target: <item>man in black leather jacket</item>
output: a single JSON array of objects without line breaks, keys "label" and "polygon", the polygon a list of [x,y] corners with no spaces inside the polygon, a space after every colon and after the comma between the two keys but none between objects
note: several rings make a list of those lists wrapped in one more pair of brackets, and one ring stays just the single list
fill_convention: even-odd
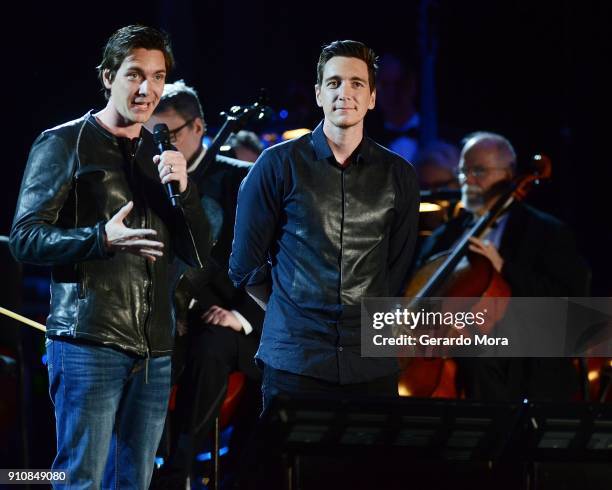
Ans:
[{"label": "man in black leather jacket", "polygon": [[[58,449],[52,468],[66,470],[71,484],[83,488],[147,488],[151,477],[155,453],[162,432],[170,385],[170,358],[173,342],[173,315],[168,288],[168,262],[176,254],[191,265],[201,267],[210,250],[209,226],[199,204],[198,191],[188,179],[185,158],[178,151],[165,151],[159,156],[151,134],[143,127],[159,101],[166,77],[174,63],[167,35],[142,25],[119,28],[108,41],[98,70],[108,102],[105,108],[42,133],[32,147],[23,180],[10,240],[11,251],[19,261],[52,266],[51,307],[47,323],[47,346],[50,392],[55,408]],[[181,210],[172,209],[162,183],[174,182],[180,193]]]},{"label": "man in black leather jacket", "polygon": [[366,113],[375,106],[375,53],[363,44],[355,41],[337,41],[325,47],[320,55],[315,93],[318,106],[323,108],[324,120],[313,132],[264,151],[244,181],[239,194],[233,248],[230,263],[230,276],[237,286],[245,287],[266,306],[263,334],[256,358],[264,366],[263,383],[264,407],[276,394],[397,395],[397,360],[390,358],[361,358],[360,339],[361,298],[393,296],[400,292],[410,263],[417,233],[419,192],[414,169],[404,159],[375,143],[364,134],[363,121]]}]

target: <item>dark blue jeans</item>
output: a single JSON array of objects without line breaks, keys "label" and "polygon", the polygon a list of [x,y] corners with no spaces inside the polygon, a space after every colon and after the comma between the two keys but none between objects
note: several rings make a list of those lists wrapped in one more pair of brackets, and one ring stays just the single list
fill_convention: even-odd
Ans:
[{"label": "dark blue jeans", "polygon": [[107,347],[56,340],[47,340],[47,348],[50,395],[55,408],[57,440],[57,454],[51,468],[66,470],[71,483],[54,487],[65,489],[119,488],[124,489],[147,489],[151,479],[156,451],[163,429],[170,389],[171,360],[169,356],[149,359],[147,368],[144,360]]}]

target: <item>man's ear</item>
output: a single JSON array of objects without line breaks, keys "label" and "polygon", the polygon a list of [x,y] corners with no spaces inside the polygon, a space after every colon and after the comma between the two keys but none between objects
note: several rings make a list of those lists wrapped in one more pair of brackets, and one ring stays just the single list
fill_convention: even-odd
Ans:
[{"label": "man's ear", "polygon": [[315,94],[317,105],[318,107],[322,107],[321,96],[321,88],[319,84],[315,84]]},{"label": "man's ear", "polygon": [[108,69],[104,69],[102,75],[105,88],[110,90],[111,88],[112,83],[114,79],[115,73],[110,73],[112,72]]},{"label": "man's ear", "polygon": [[369,103],[368,105],[368,109],[371,110],[375,108],[376,94],[376,89],[375,89],[371,92],[370,97]]},{"label": "man's ear", "polygon": [[206,127],[204,122],[202,118],[198,117],[196,117],[193,122],[195,131],[198,133],[200,137],[204,137]]}]

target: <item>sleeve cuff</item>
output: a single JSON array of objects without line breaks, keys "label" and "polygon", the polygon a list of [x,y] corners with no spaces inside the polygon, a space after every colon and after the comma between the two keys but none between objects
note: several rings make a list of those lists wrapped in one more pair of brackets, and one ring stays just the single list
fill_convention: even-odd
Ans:
[{"label": "sleeve cuff", "polygon": [[249,335],[253,330],[253,328],[249,321],[241,314],[236,310],[231,310],[232,313],[237,317],[241,324],[244,331],[245,335]]},{"label": "sleeve cuff", "polygon": [[184,192],[180,193],[179,198],[183,204],[184,204],[192,200],[194,195],[197,196],[198,194],[197,188],[195,183],[189,177],[187,186]]},{"label": "sleeve cuff", "polygon": [[101,221],[96,224],[96,238],[97,246],[99,253],[100,258],[112,258],[115,254],[114,252],[107,249],[106,244],[106,236],[105,227],[106,221]]}]

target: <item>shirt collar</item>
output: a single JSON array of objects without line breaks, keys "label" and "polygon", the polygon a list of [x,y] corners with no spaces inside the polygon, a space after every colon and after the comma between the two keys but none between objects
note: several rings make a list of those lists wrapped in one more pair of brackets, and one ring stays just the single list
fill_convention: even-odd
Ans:
[{"label": "shirt collar", "polygon": [[196,157],[187,169],[187,172],[190,173],[194,171],[199,165],[203,159],[206,152],[206,148],[203,144],[201,148],[201,149]]},{"label": "shirt collar", "polygon": [[[323,130],[323,121],[321,121],[313,131],[312,134],[312,140],[315,153],[317,160],[322,160],[330,158],[335,159],[335,158]],[[370,141],[364,130],[363,138],[357,149],[357,154],[355,159],[355,163],[360,163],[365,157],[366,161],[370,146]]]},{"label": "shirt collar", "polygon": [[326,137],[323,130],[323,121],[321,121],[313,131],[312,134],[312,140],[317,160],[323,160],[332,157],[333,159],[333,153],[329,145]]},{"label": "shirt collar", "polygon": [[151,134],[145,127],[144,125],[141,125],[139,136],[135,138],[120,137],[113,134],[105,127],[100,123],[94,113],[92,108],[86,115],[86,119],[88,123],[92,125],[96,130],[102,134],[107,138],[114,141],[117,145],[121,138],[128,140],[141,139],[146,134]]}]

